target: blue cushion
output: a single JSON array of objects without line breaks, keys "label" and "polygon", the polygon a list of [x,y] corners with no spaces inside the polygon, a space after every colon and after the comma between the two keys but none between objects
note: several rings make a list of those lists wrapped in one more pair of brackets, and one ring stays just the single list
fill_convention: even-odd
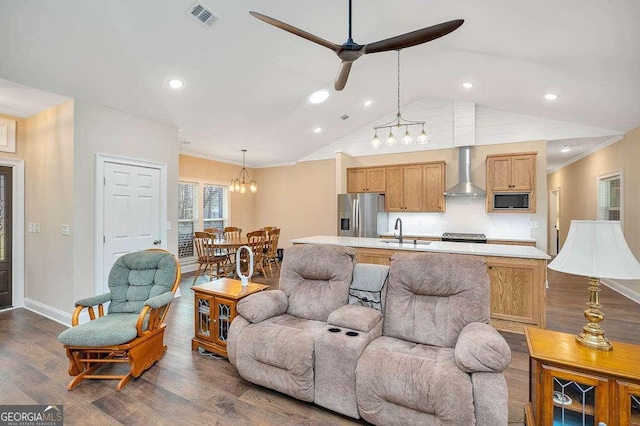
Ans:
[{"label": "blue cushion", "polygon": [[117,259],[110,272],[108,281],[111,294],[111,302],[108,309],[108,313],[139,313],[145,305],[145,301],[152,297],[171,291],[177,272],[177,267],[173,255],[165,252],[158,252],[143,251],[126,254]]},{"label": "blue cushion", "polygon": [[[138,314],[132,313],[112,313],[96,319],[70,328],[64,331],[58,336],[58,340],[65,345],[74,346],[91,347],[112,346],[126,343],[132,340],[137,336],[136,323],[138,318]],[[145,320],[143,330],[147,327],[147,320]]]}]

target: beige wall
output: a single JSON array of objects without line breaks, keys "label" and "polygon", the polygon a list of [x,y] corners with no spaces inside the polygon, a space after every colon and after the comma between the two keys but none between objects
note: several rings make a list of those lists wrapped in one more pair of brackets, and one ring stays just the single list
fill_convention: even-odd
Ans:
[{"label": "beige wall", "polygon": [[640,127],[627,133],[622,140],[590,155],[553,173],[548,176],[548,185],[549,189],[560,188],[560,236],[561,244],[566,238],[571,220],[592,220],[597,218],[597,180],[599,176],[612,172],[623,171],[623,198],[624,202],[623,223],[623,229],[626,241],[636,257],[640,260],[640,197],[637,192],[640,185],[640,168],[638,164],[640,157]]},{"label": "beige wall", "polygon": [[68,224],[74,229],[73,204],[74,154],[73,150],[74,132],[74,101],[69,101],[28,118],[24,122],[24,139],[18,142],[18,153],[24,153],[25,165],[25,226],[30,222],[40,223],[40,233],[25,233],[25,298],[68,312],[73,311],[73,270],[72,266],[73,238],[61,235],[61,224]]},{"label": "beige wall", "polygon": [[94,247],[95,211],[95,154],[99,153],[166,164],[167,168],[167,219],[172,225],[168,233],[167,249],[177,255],[177,218],[178,204],[177,197],[179,148],[177,127],[153,121],[100,105],[75,100],[75,113],[73,165],[75,172],[73,184],[74,204],[73,214],[75,227],[72,231],[74,244],[73,265],[74,299],[94,295],[95,252]]},{"label": "beige wall", "polygon": [[279,243],[279,247],[284,248],[289,247],[291,239],[314,235],[335,235],[337,227],[336,210],[336,160],[303,162],[290,166],[256,169],[256,177],[259,187],[256,200],[256,227],[271,226],[277,226],[282,229]]},{"label": "beige wall", "polygon": [[[179,181],[202,183],[204,182],[228,185],[232,178],[236,177],[241,169],[241,166],[180,154],[179,159]],[[249,232],[256,229],[256,215],[255,215],[257,195],[264,189],[262,182],[258,181],[259,189],[258,194],[244,193],[246,194],[230,193],[230,206],[229,210],[230,220],[228,226],[235,226],[243,229],[243,233]],[[256,173],[254,169],[247,169],[250,176],[255,179]]]}]

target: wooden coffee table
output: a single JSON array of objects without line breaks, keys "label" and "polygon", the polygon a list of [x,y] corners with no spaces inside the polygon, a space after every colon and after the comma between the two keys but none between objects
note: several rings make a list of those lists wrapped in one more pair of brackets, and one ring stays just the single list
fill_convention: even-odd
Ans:
[{"label": "wooden coffee table", "polygon": [[229,328],[236,315],[236,305],[239,300],[251,294],[268,289],[268,285],[249,283],[247,287],[242,287],[239,280],[224,278],[204,284],[193,286],[194,294],[194,315],[195,334],[192,340],[192,351],[199,347],[227,358],[227,340]]}]

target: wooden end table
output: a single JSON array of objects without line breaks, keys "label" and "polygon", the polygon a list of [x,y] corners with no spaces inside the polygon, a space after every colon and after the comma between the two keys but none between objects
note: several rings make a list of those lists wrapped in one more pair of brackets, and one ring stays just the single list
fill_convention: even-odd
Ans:
[{"label": "wooden end table", "polygon": [[525,331],[530,357],[530,403],[525,406],[525,420],[527,425],[579,424],[621,426],[640,424],[640,346],[619,342],[612,342],[614,350],[607,352],[587,348],[576,343],[575,335],[527,327]]},{"label": "wooden end table", "polygon": [[192,351],[199,347],[222,356],[227,357],[226,347],[229,328],[236,315],[236,305],[239,300],[251,294],[268,289],[269,285],[251,283],[246,287],[242,287],[239,280],[223,278],[204,284],[193,286],[194,294],[194,315],[195,334],[192,340]]}]

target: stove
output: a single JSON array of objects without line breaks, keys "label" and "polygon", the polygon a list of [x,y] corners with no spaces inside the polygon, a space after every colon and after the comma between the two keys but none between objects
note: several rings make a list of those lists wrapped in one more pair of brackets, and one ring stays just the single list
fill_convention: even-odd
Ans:
[{"label": "stove", "polygon": [[441,240],[444,242],[457,242],[480,243],[487,243],[487,237],[483,234],[461,233],[443,233]]}]

